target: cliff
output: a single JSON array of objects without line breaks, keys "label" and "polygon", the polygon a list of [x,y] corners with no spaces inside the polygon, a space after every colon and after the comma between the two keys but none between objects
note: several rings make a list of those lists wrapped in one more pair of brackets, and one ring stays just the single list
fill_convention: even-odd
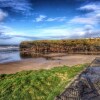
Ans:
[{"label": "cliff", "polygon": [[100,38],[96,38],[92,39],[91,38],[89,39],[84,39],[68,40],[46,40],[30,41],[24,41],[20,44],[20,48],[21,54],[25,54],[40,53],[100,53]]}]

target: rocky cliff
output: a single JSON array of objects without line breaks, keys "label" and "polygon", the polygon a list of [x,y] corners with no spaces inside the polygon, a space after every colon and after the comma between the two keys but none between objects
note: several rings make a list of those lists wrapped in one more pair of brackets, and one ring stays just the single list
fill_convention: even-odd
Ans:
[{"label": "rocky cliff", "polygon": [[21,54],[25,54],[40,53],[100,53],[100,38],[95,38],[93,39],[84,39],[68,40],[46,40],[30,41],[24,41],[20,44],[20,48]]}]

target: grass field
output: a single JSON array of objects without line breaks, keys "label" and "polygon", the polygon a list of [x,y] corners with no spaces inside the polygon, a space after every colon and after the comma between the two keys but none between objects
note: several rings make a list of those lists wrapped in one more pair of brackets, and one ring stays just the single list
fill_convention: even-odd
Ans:
[{"label": "grass field", "polygon": [[56,67],[48,70],[44,70],[30,71],[25,71],[19,72],[15,74],[1,74],[0,77],[0,100],[53,100],[55,97],[56,96],[63,91],[64,87],[81,71],[88,65],[86,64],[82,64],[84,65],[78,65],[71,67],[64,66],[60,67]]}]

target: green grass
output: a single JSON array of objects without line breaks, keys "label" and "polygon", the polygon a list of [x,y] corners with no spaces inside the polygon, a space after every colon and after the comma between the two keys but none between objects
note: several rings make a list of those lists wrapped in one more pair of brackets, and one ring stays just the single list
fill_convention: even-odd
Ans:
[{"label": "green grass", "polygon": [[83,65],[79,65],[71,67],[64,66],[60,67],[56,67],[49,70],[45,70],[31,71],[25,71],[19,72],[15,74],[1,74],[0,77],[0,100],[53,100],[55,97],[56,96],[61,93],[66,85],[81,71],[88,65],[84,64]]}]

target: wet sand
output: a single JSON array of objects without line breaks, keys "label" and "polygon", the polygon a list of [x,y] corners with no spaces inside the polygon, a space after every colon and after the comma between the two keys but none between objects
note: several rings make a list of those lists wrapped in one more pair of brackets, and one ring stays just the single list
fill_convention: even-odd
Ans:
[{"label": "wet sand", "polygon": [[47,59],[41,57],[37,58],[26,59],[21,61],[8,63],[0,64],[0,74],[9,74],[18,72],[24,70],[32,70],[45,69],[49,69],[55,67],[64,65],[69,66],[73,66],[78,64],[91,63],[96,57],[100,57],[100,55],[63,55],[61,56],[53,56],[52,59],[47,60]]}]

